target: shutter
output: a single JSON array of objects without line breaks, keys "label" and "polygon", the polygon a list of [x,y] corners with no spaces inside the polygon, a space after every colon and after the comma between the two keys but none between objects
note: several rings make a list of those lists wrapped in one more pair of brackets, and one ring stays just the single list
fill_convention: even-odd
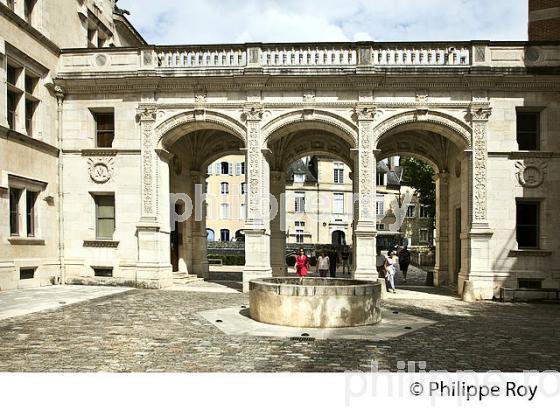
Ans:
[{"label": "shutter", "polygon": [[207,173],[208,175],[212,175],[212,167],[211,163],[208,167]]},{"label": "shutter", "polygon": [[230,160],[228,163],[228,173],[230,176],[233,175],[233,164]]},{"label": "shutter", "polygon": [[221,175],[221,164],[220,162],[216,162],[216,175]]},{"label": "shutter", "polygon": [[236,170],[235,174],[236,176],[240,176],[241,174],[241,164],[240,162],[236,162]]}]

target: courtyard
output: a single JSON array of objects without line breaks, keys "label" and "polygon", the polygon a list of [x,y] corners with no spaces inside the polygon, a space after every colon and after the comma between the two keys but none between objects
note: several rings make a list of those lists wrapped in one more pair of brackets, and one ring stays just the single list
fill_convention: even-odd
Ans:
[{"label": "courtyard", "polygon": [[[16,298],[25,309],[0,316],[0,372],[324,372],[369,371],[375,360],[380,370],[396,371],[403,368],[402,362],[415,362],[415,366],[429,370],[513,371],[560,369],[560,350],[557,343],[560,329],[560,305],[552,303],[504,303],[487,301],[474,303],[464,303],[449,289],[423,286],[423,272],[413,269],[406,285],[401,283],[396,294],[387,294],[382,306],[387,314],[405,314],[434,322],[427,326],[384,341],[328,339],[321,340],[227,335],[201,316],[200,311],[246,306],[249,300],[247,295],[236,290],[236,282],[231,280],[201,281],[174,287],[169,290],[155,290],[70,286],[3,292],[0,296],[0,310],[17,307],[13,302]],[[41,305],[47,297],[51,305]]]}]

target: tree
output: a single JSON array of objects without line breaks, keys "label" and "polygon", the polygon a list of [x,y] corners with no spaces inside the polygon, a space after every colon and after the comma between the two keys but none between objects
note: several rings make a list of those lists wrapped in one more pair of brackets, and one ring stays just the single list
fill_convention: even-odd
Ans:
[{"label": "tree", "polygon": [[427,210],[429,215],[432,219],[435,218],[436,204],[436,188],[434,180],[434,170],[427,164],[419,160],[412,158],[407,158],[400,162],[403,169],[401,184],[412,187],[418,196],[421,204],[427,206]]}]

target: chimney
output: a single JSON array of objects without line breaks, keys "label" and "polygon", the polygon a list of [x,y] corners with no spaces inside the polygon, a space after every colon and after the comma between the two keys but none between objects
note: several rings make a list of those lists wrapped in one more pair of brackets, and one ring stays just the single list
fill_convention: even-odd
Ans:
[{"label": "chimney", "polygon": [[529,14],[529,20],[528,35],[529,41],[560,41],[560,0],[528,0]]}]

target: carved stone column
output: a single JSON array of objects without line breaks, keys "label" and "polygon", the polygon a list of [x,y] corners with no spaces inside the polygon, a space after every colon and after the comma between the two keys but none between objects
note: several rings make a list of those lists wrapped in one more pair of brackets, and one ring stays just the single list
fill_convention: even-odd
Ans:
[{"label": "carved stone column", "polygon": [[435,175],[436,192],[436,236],[435,240],[436,244],[436,258],[434,270],[434,285],[440,286],[448,283],[449,279],[448,257],[449,251],[449,191],[449,173],[445,172]]},{"label": "carved stone column", "polygon": [[277,213],[271,221],[271,261],[272,275],[276,277],[287,275],[287,268],[285,256],[286,245],[285,218],[285,199],[286,173],[281,171],[271,171],[271,194],[276,198],[277,206]]},{"label": "carved stone column", "polygon": [[484,104],[472,104],[470,110],[470,116],[472,124],[472,150],[468,159],[468,185],[469,232],[461,239],[467,242],[463,248],[466,252],[463,256],[461,272],[459,276],[458,289],[464,300],[488,299],[493,297],[493,279],[490,264],[490,251],[489,247],[492,234],[488,224],[487,215],[487,163],[488,159],[487,146],[487,126],[492,111],[488,103]]},{"label": "carved stone column", "polygon": [[141,218],[137,225],[138,249],[138,256],[136,282],[138,286],[160,288],[172,285],[172,268],[170,262],[169,189],[169,167],[167,162],[170,157],[164,152],[156,153],[156,138],[154,130],[156,115],[155,107],[149,107],[143,109],[138,115],[141,133]]},{"label": "carved stone column", "polygon": [[269,177],[267,163],[263,153],[263,143],[261,133],[261,121],[263,112],[260,107],[252,106],[245,110],[244,116],[247,124],[246,151],[247,212],[246,221],[244,230],[245,236],[245,250],[246,260],[243,275],[243,292],[249,292],[249,280],[260,277],[272,276],[272,270],[270,264],[270,234],[267,230],[269,223],[268,182],[266,181]]},{"label": "carved stone column", "polygon": [[374,148],[374,137],[373,132],[375,113],[374,107],[356,107],[355,118],[358,124],[358,148],[354,150],[355,159],[354,174],[354,201],[356,201],[354,223],[354,247],[354,278],[361,279],[378,280],[378,274],[376,268],[376,214],[375,210],[376,192],[376,160]]},{"label": "carved stone column", "polygon": [[[201,206],[201,210],[193,210],[193,216],[191,217],[192,253],[192,272],[200,277],[208,278],[209,274],[209,267],[207,255],[207,243],[206,220],[206,203],[196,200],[192,202],[194,206]],[[201,197],[204,193],[205,175],[199,171],[191,170],[190,174],[192,190],[194,194],[193,198]]]}]

